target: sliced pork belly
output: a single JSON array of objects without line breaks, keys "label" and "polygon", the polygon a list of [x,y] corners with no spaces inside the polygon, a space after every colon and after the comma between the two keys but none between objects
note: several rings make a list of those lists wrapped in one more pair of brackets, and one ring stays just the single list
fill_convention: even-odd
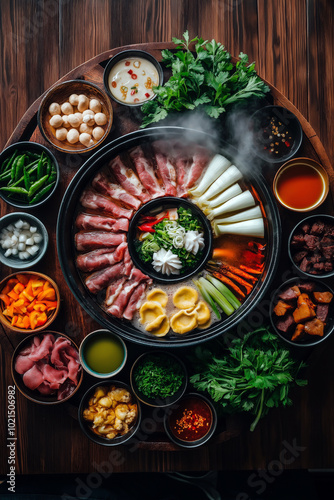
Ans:
[{"label": "sliced pork belly", "polygon": [[117,246],[126,241],[126,235],[123,233],[115,233],[99,231],[93,231],[89,232],[82,232],[76,233],[75,237],[75,241],[76,247],[78,251],[87,251],[102,248],[112,247]]},{"label": "sliced pork belly", "polygon": [[121,231],[128,231],[129,225],[129,220],[125,218],[121,218],[117,219],[95,215],[81,213],[77,216],[75,224],[77,228],[83,230],[90,230],[94,229],[108,231],[116,232]]},{"label": "sliced pork belly", "polygon": [[[84,254],[79,255],[77,258],[77,266],[81,271],[86,272],[90,272],[98,270],[117,263],[122,261],[127,244],[126,242],[122,242],[116,249],[112,251],[109,249],[101,249],[97,250]],[[103,250],[103,252],[100,251]]]},{"label": "sliced pork belly", "polygon": [[153,198],[164,196],[165,194],[164,190],[160,186],[157,177],[155,176],[154,167],[152,163],[145,155],[143,150],[139,145],[137,147],[131,150],[129,154],[134,164],[139,177],[143,185]]},{"label": "sliced pork belly", "polygon": [[130,278],[125,282],[121,290],[116,299],[110,307],[108,307],[107,312],[118,318],[121,318],[123,312],[127,306],[130,297],[133,291],[138,285],[141,281],[148,280],[148,276],[144,275],[139,269],[133,268]]},{"label": "sliced pork belly", "polygon": [[139,284],[134,290],[131,295],[125,310],[124,310],[123,314],[123,318],[127,319],[128,320],[132,320],[135,312],[139,309],[143,300],[147,286],[146,282]]},{"label": "sliced pork belly", "polygon": [[94,210],[98,210],[104,212],[106,214],[110,214],[114,217],[118,218],[120,217],[124,218],[131,219],[133,214],[133,210],[123,208],[116,204],[110,199],[103,196],[97,193],[92,189],[86,189],[82,194],[80,201],[83,207]]},{"label": "sliced pork belly", "polygon": [[120,185],[111,183],[105,173],[99,172],[92,181],[92,185],[94,189],[98,192],[102,194],[110,197],[115,200],[121,201],[130,207],[137,210],[141,205],[141,201],[137,198],[129,193],[123,188]]},{"label": "sliced pork belly", "polygon": [[121,291],[126,280],[126,277],[122,277],[110,284],[107,289],[105,303],[106,306],[111,306],[114,301],[118,296]]},{"label": "sliced pork belly", "polygon": [[124,275],[124,263],[119,263],[99,271],[97,271],[87,278],[86,285],[90,292],[96,294],[100,291],[107,287],[111,282],[111,281]]},{"label": "sliced pork belly", "polygon": [[158,171],[164,185],[165,195],[170,196],[176,196],[177,192],[176,183],[176,171],[168,156],[163,152],[165,148],[161,145],[161,141],[156,141],[153,145],[155,153],[155,158],[157,166]]},{"label": "sliced pork belly", "polygon": [[23,374],[23,381],[26,387],[27,387],[32,390],[34,390],[43,383],[44,379],[43,375],[40,369],[34,364],[35,365]]},{"label": "sliced pork belly", "polygon": [[18,355],[15,361],[15,369],[17,373],[22,374],[23,374],[31,368],[33,367],[34,363],[30,358],[29,355]]},{"label": "sliced pork belly", "polygon": [[51,334],[48,334],[44,335],[42,340],[39,346],[35,348],[32,353],[28,355],[31,361],[36,362],[42,360],[42,359],[47,357],[51,352],[53,347],[54,341],[54,336]]},{"label": "sliced pork belly", "polygon": [[173,162],[175,166],[176,173],[177,197],[188,197],[188,188],[186,187],[189,168],[189,163],[190,161],[188,156],[181,147],[176,147],[174,151],[174,160]]},{"label": "sliced pork belly", "polygon": [[145,191],[144,187],[137,176],[133,170],[125,165],[121,159],[119,155],[115,159],[110,162],[109,167],[112,173],[117,180],[124,189],[130,194],[140,199],[144,203],[151,199],[150,195]]},{"label": "sliced pork belly", "polygon": [[131,272],[133,268],[133,264],[132,261],[128,248],[125,251],[123,260],[124,264],[124,270],[123,274],[126,276],[130,276]]},{"label": "sliced pork belly", "polygon": [[194,186],[196,182],[201,176],[205,168],[209,161],[210,157],[206,148],[198,146],[195,151],[192,162],[189,168],[185,185],[186,188],[189,189]]}]

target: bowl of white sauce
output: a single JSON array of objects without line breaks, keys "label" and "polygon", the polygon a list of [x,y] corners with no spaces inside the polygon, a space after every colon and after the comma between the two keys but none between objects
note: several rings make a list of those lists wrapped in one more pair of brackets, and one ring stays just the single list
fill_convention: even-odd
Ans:
[{"label": "bowl of white sauce", "polygon": [[119,53],[110,59],[105,68],[103,77],[105,90],[114,101],[120,104],[128,106],[141,106],[143,103],[153,99],[156,95],[153,88],[163,84],[163,71],[161,66],[157,60],[149,53],[141,50],[127,50]]}]

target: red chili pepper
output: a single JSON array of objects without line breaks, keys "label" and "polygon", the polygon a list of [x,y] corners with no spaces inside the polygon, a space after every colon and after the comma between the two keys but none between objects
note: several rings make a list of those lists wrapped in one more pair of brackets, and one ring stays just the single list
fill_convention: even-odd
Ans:
[{"label": "red chili pepper", "polygon": [[137,94],[136,93],[135,89],[134,91],[133,89],[130,94],[133,95]]},{"label": "red chili pepper", "polygon": [[125,66],[129,66],[130,65],[130,61],[126,61],[125,64]]},{"label": "red chili pepper", "polygon": [[149,98],[150,96],[150,94],[149,93],[145,93],[145,97]]},{"label": "red chili pepper", "polygon": [[131,78],[135,80],[136,78],[137,80],[137,75],[134,73],[132,73],[131,76]]},{"label": "red chili pepper", "polygon": [[131,70],[128,70],[128,74],[132,75],[133,71],[134,70],[129,69]]},{"label": "red chili pepper", "polygon": [[144,225],[138,226],[138,228],[140,231],[154,233],[155,231],[155,230],[151,225],[147,224],[142,224]]},{"label": "red chili pepper", "polygon": [[285,141],[285,145],[288,147],[290,147],[290,143],[287,141]]}]

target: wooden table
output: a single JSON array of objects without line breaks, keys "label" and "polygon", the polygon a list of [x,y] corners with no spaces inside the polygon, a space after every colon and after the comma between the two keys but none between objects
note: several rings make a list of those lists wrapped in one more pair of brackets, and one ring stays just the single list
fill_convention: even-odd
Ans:
[{"label": "wooden table", "polygon": [[[331,352],[334,342],[332,338],[313,353],[309,371],[310,383],[308,387],[294,392],[294,407],[286,410],[274,410],[251,435],[246,429],[237,437],[218,446],[205,447],[197,451],[164,452],[141,449],[131,451],[123,447],[114,464],[114,471],[144,471],[270,468],[274,460],[278,461],[283,450],[296,444],[304,449],[296,452],[295,460],[282,464],[288,468],[311,467],[330,467],[334,459],[332,427],[329,415],[333,412],[333,390],[329,382],[334,379],[330,371]],[[304,65],[297,75],[289,58],[284,60],[284,76],[275,73],[277,45],[287,25],[298,32],[297,43],[293,45],[291,32],[289,40],[284,39],[285,49],[281,52],[287,57],[287,46],[301,65],[306,37],[298,20],[300,16],[307,19],[313,41],[319,41],[319,49],[315,55],[312,43],[307,43],[309,61],[320,66],[322,42],[313,19],[320,19],[330,35],[330,16],[326,19],[323,2],[318,7],[312,2],[296,2],[292,18],[286,18],[275,2],[267,2],[265,9],[260,2],[236,2],[234,7],[230,2],[195,2],[199,18],[189,15],[189,29],[205,37],[225,41],[228,49],[236,55],[242,48],[251,58],[259,60],[259,74],[278,86],[287,95],[292,97],[297,106],[319,130],[332,158],[333,149],[329,145],[329,136],[320,123],[316,108],[300,89]],[[17,473],[83,473],[93,471],[95,464],[110,459],[110,450],[95,446],[83,437],[76,421],[59,406],[53,410],[32,404],[17,395]],[[62,314],[53,325],[54,329],[65,332],[77,341],[87,332],[98,327],[76,303],[62,278],[56,254],[55,237],[53,231],[47,259],[38,269],[61,280]],[[139,12],[144,17],[140,25],[150,27],[144,36],[147,41],[156,36],[148,20],[156,14],[161,22],[159,29],[160,38],[170,39],[171,29],[166,20],[172,19],[171,12],[178,12],[178,22],[171,34],[181,33],[183,28],[180,16],[190,14],[190,2],[137,2],[131,6],[125,20],[125,10],[117,11],[122,22],[135,26]],[[74,2],[60,2],[58,11],[48,19],[42,30],[50,30],[50,39],[54,40],[53,24],[62,17],[65,26],[79,32],[79,21],[93,17],[109,35],[107,45],[103,45],[98,34],[93,49],[97,54],[109,45],[118,46],[125,42],[140,41],[130,35],[125,39],[119,27],[117,44],[105,21],[116,11],[103,10],[104,2],[93,3],[81,12],[75,22],[68,19],[78,4]],[[13,128],[32,94],[36,97],[57,79],[58,54],[63,54],[62,74],[92,54],[87,48],[64,54],[61,45],[67,37],[60,33],[60,51],[51,51],[49,43],[39,50],[45,62],[53,56],[53,64],[47,66],[53,77],[44,72],[45,85],[38,79],[38,85],[28,85],[32,92],[23,92],[19,107],[12,107],[5,103]],[[0,329],[0,354],[2,375],[1,400],[6,401],[7,386],[12,384],[9,370],[11,354],[20,339]],[[48,205],[48,212],[34,212],[43,219],[49,229],[55,226],[58,205],[68,182],[78,168],[75,157],[68,161],[61,154],[60,159],[65,166],[57,201]],[[329,160],[314,130],[302,115],[298,114],[309,142],[306,148],[308,155],[320,160],[332,174]],[[20,138],[24,128],[27,137],[43,142],[30,119],[39,107],[37,101],[9,140],[13,143]],[[331,97],[320,93],[320,76],[308,74],[307,80],[323,106],[332,106]],[[32,49],[29,43],[15,42],[11,37],[12,48],[20,47],[22,57],[26,56],[33,68]],[[0,437],[6,436],[6,406],[1,406]],[[3,2],[1,6],[3,17],[9,21],[12,12],[9,3]],[[273,89],[274,98],[283,105],[292,106],[279,92]],[[257,22],[263,22],[264,31],[256,28],[253,38],[247,35]],[[0,474],[7,471],[6,456],[1,453]],[[87,70],[85,66],[74,71],[71,77],[80,77]],[[96,57],[97,65],[111,55],[112,51]],[[212,26],[210,19],[214,9],[218,9],[219,15]],[[1,215],[13,210],[1,203]],[[8,103],[17,98],[18,82]],[[86,76],[93,81],[98,77],[95,70]],[[13,27],[17,33],[22,33],[15,17]],[[240,27],[239,33],[230,34],[229,27]],[[3,44],[3,54],[8,57],[8,45]],[[156,57],[164,44],[155,46]],[[23,12],[22,5],[14,10],[14,14]],[[17,68],[18,74],[24,79],[24,70]],[[287,78],[288,67],[293,73],[292,79]],[[159,8],[170,14],[165,17],[160,13]],[[278,17],[274,24],[272,14],[274,10]],[[5,118],[4,112],[0,118],[3,126]],[[1,275],[9,273],[2,266]],[[332,205],[329,198],[326,210]],[[31,43],[36,44],[40,34]],[[266,33],[266,43],[261,39]],[[265,47],[272,48],[264,54]],[[258,13],[254,8],[258,4]]]}]

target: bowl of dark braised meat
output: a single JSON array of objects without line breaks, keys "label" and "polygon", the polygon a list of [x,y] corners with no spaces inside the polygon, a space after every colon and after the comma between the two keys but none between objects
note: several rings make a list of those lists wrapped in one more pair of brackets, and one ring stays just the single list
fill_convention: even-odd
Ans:
[{"label": "bowl of dark braised meat", "polygon": [[290,344],[307,347],[318,344],[327,338],[334,331],[334,302],[333,298],[334,294],[331,288],[326,284],[322,282],[308,279],[294,278],[281,285],[276,292],[271,303],[270,316],[273,328],[282,339]]}]

